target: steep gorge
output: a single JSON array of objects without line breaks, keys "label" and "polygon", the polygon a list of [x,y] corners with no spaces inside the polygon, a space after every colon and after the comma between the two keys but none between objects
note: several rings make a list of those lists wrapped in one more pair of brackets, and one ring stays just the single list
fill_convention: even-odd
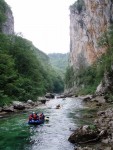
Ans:
[{"label": "steep gorge", "polygon": [[106,31],[109,26],[109,25],[113,23],[113,0],[79,0],[76,2],[71,6],[70,7],[70,62],[71,66],[75,69],[81,69],[92,64],[97,60],[97,58],[104,53],[105,53],[106,49],[106,47],[102,48],[98,47],[98,40],[102,34]]}]

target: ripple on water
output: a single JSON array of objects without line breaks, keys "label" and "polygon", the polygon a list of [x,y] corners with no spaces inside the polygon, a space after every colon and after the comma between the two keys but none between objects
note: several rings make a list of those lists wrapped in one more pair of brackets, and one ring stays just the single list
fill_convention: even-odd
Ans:
[{"label": "ripple on water", "polygon": [[[46,108],[45,106],[41,106],[41,107],[36,109],[35,111],[38,112],[44,112],[45,115],[50,117],[49,122],[45,122],[44,125],[36,126],[28,126],[26,118],[28,118],[29,113],[25,113],[14,115],[13,116],[3,120],[2,122],[0,119],[0,136],[3,141],[0,141],[0,147],[2,147],[2,150],[52,150],[73,150],[74,148],[73,143],[72,145],[69,141],[68,143],[68,138],[72,132],[69,128],[75,128],[77,125],[73,118],[75,111],[75,110],[79,109],[83,107],[82,104],[81,100],[69,98],[65,99],[67,100],[58,99],[50,100],[50,101],[46,103]],[[56,105],[57,105],[60,104],[62,108],[58,109],[55,109]],[[79,111],[77,113],[79,116]]]}]

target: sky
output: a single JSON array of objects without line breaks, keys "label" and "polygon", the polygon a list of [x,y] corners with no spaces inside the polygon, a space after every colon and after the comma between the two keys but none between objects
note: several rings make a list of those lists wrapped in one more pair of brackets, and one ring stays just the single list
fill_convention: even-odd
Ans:
[{"label": "sky", "polygon": [[13,13],[14,19],[14,23],[15,33],[22,33],[23,37],[29,40],[40,50],[47,54],[50,53],[65,53],[69,52],[70,40],[70,22],[69,13],[70,15],[69,6],[71,5],[76,1],[74,0],[5,0],[11,8]]}]

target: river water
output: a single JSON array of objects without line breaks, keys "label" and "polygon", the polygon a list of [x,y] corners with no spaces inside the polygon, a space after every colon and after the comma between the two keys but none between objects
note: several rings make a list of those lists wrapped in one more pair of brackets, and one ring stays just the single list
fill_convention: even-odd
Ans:
[{"label": "river water", "polygon": [[[76,129],[79,125],[80,121],[79,119],[81,114],[79,110],[80,110],[84,108],[83,104],[81,100],[76,98],[66,98],[65,100],[61,99],[53,99],[49,101],[44,105],[40,106],[40,107],[35,109],[35,111],[39,113],[43,112],[46,116],[49,116],[49,122],[46,122],[42,125],[37,126],[29,125],[28,126],[27,121],[28,115],[33,111],[31,110],[28,112],[23,112],[16,114],[7,116],[7,117],[0,119],[0,150],[72,150],[74,149],[74,145],[69,142],[68,143],[68,139],[71,133],[72,133],[72,129]],[[57,104],[58,104],[62,105],[60,109],[55,109],[55,108]]]}]

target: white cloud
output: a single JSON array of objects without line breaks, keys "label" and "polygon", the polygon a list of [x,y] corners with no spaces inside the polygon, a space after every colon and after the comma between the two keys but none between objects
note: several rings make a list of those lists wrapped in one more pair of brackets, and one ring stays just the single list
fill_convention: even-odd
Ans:
[{"label": "white cloud", "polygon": [[69,51],[69,12],[69,6],[75,2],[75,0],[5,0],[11,7],[13,12],[15,23],[15,32],[23,32],[21,33],[25,36],[24,37],[32,41],[36,47],[45,52],[46,53],[58,52],[65,53]]}]

